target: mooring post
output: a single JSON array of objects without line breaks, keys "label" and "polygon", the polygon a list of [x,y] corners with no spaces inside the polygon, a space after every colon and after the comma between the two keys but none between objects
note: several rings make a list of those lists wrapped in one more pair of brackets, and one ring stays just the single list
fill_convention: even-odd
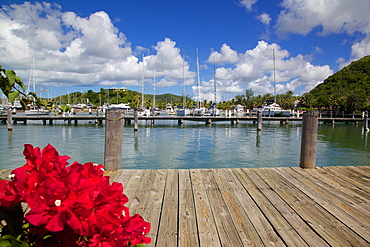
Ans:
[{"label": "mooring post", "polygon": [[364,115],[364,131],[369,131],[368,120],[368,112],[366,111]]},{"label": "mooring post", "polygon": [[134,112],[134,131],[138,131],[138,118],[139,114],[137,109],[135,109]]},{"label": "mooring post", "polygon": [[316,146],[318,130],[318,119],[319,113],[316,111],[308,111],[303,114],[302,125],[302,137],[301,142],[300,165],[301,168],[308,168],[310,169],[315,168],[316,160]]},{"label": "mooring post", "polygon": [[105,129],[105,146],[104,161],[105,169],[109,171],[114,171],[119,169],[121,165],[122,153],[122,142],[124,115],[123,110],[119,109],[108,109],[106,112],[105,122],[106,120]]},{"label": "mooring post", "polygon": [[262,129],[262,113],[259,109],[257,112],[257,131],[261,131]]},{"label": "mooring post", "polygon": [[7,110],[7,125],[8,131],[12,131],[12,112],[10,108],[8,109]]}]

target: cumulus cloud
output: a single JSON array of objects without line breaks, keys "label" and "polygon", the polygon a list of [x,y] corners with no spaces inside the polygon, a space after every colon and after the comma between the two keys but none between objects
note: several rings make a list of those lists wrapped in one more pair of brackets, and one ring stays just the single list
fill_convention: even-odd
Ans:
[{"label": "cumulus cloud", "polygon": [[265,13],[261,14],[259,17],[258,15],[258,20],[260,20],[263,24],[268,26],[270,24],[271,20],[271,18],[269,14]]},{"label": "cumulus cloud", "polygon": [[240,4],[246,8],[246,9],[250,11],[251,10],[252,10],[253,5],[259,0],[240,0]]},{"label": "cumulus cloud", "polygon": [[125,35],[114,26],[108,14],[102,11],[93,13],[86,17],[82,17],[73,12],[63,12],[60,5],[47,3],[33,3],[25,2],[24,4],[4,6],[0,10],[0,56],[4,67],[14,69],[21,78],[28,78],[33,57],[36,57],[37,80],[39,85],[58,86],[99,85],[109,85],[122,84],[126,86],[141,85],[142,74],[147,82],[151,81],[155,70],[159,81],[156,85],[166,87],[180,84],[184,81],[188,84],[192,83],[195,73],[189,70],[189,65],[183,58],[180,51],[175,42],[169,39],[158,42],[154,48],[156,51],[156,55],[139,56],[150,50],[143,47],[136,47],[135,54],[131,48],[131,43],[126,39]]},{"label": "cumulus cloud", "polygon": [[219,52],[216,51],[212,52],[207,61],[207,62],[212,63],[223,64],[232,63],[236,63],[239,59],[237,52],[231,49],[227,44],[223,44],[221,48],[221,51]]},{"label": "cumulus cloud", "polygon": [[362,34],[365,38],[355,43],[352,47],[351,55],[353,59],[357,59],[369,54],[370,40],[370,20],[369,16],[370,10],[370,1],[366,0],[341,1],[323,0],[303,0],[299,1],[291,0],[283,0],[281,5],[283,9],[279,15],[275,28],[279,34],[283,35],[291,33],[306,35],[315,30],[320,30],[316,33],[319,35],[325,35],[341,33],[345,33],[351,35],[355,34],[356,32]]},{"label": "cumulus cloud", "polygon": [[[284,93],[289,90],[299,93],[305,92],[313,88],[333,73],[329,66],[315,66],[309,62],[309,57],[299,55],[292,57],[288,51],[283,49],[278,45],[274,43],[270,44],[264,41],[259,41],[255,48],[248,50],[243,53],[237,54],[238,59],[235,63],[228,67],[218,67],[216,70],[216,83],[218,90],[219,100],[221,100],[221,93],[242,93],[247,89],[252,89],[257,94],[274,93],[274,56],[275,54],[276,82],[276,87],[277,93]],[[204,90],[211,94],[213,90],[213,79],[208,82],[202,84]],[[214,54],[221,54],[223,53],[212,52],[208,60],[209,62]],[[224,62],[221,59],[217,61]]]}]

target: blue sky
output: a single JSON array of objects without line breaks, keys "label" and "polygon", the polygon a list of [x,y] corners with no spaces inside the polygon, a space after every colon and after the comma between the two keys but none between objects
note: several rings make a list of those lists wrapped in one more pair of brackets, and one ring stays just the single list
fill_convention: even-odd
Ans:
[{"label": "blue sky", "polygon": [[[228,100],[250,88],[257,94],[273,93],[273,49],[275,53],[277,92],[282,94],[291,89],[297,96],[309,91],[328,77],[353,61],[370,54],[370,0],[281,0],[277,1],[259,0],[157,0],[145,0],[65,1],[61,0],[38,2],[31,2],[2,0],[0,11],[0,64],[7,69],[14,69],[24,82],[28,84],[33,57],[36,61],[36,87],[49,91],[41,93],[43,97],[52,97],[76,91],[84,92],[90,89],[97,91],[101,88],[124,87],[141,92],[142,78],[144,76],[145,93],[153,94],[155,77],[156,94],[171,93],[180,95],[184,92],[195,99],[214,100],[214,79],[216,77],[217,101]],[[200,82],[197,78],[196,48],[199,52]]]}]

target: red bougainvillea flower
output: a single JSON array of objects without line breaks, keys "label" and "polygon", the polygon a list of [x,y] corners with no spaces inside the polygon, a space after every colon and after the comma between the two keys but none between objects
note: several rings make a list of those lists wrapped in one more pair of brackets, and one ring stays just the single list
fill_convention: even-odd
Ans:
[{"label": "red bougainvillea flower", "polygon": [[[125,205],[128,201],[127,196],[123,194],[123,188],[122,184],[114,182],[110,184],[108,176],[104,176],[104,167],[90,162],[83,164],[76,162],[69,166],[67,162],[69,156],[60,156],[53,146],[49,144],[41,151],[31,145],[26,144],[23,152],[26,157],[26,164],[11,173],[11,181],[5,180],[0,181],[0,206],[9,206],[19,202],[26,202],[30,209],[24,217],[31,225],[28,233],[36,235],[24,238],[40,241],[34,246],[123,246],[150,243],[150,238],[146,237],[150,230],[150,223],[144,221],[140,215],[130,216],[129,210]],[[53,241],[58,244],[49,245]],[[42,238],[47,235],[52,237]]]},{"label": "red bougainvillea flower", "polygon": [[11,181],[5,180],[0,180],[0,206],[10,206],[17,203],[21,201],[21,197],[17,191],[16,187],[15,186]]}]

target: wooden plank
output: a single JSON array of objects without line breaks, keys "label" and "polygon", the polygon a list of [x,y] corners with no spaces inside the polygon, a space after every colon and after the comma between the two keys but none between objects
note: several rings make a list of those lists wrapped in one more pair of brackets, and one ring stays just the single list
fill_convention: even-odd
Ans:
[{"label": "wooden plank", "polygon": [[[236,179],[231,169],[215,169],[212,170],[219,189],[224,199],[224,200],[237,231],[243,245],[244,246],[263,246],[263,243],[258,234],[252,223],[248,217],[246,212],[234,192],[237,189],[236,186],[232,186]],[[245,209],[248,210],[248,208]]]},{"label": "wooden plank", "polygon": [[121,175],[122,173],[123,175],[123,170],[119,170],[117,171],[106,171],[104,172],[104,176],[109,176],[110,178],[110,182],[116,182],[117,180]]},{"label": "wooden plank", "polygon": [[[348,202],[352,208],[357,210],[363,214],[367,215],[370,210],[370,192],[364,189],[365,188],[353,180],[344,179],[336,174],[329,171],[331,170],[323,169],[315,169],[310,172],[318,176],[318,180],[321,180],[333,187],[334,187],[333,191],[339,190],[342,193],[344,193],[346,198],[349,198]],[[355,214],[353,217],[357,217]]]},{"label": "wooden plank", "polygon": [[[147,247],[162,246],[299,246],[323,246],[327,245],[338,246],[370,246],[370,171],[370,166],[327,167],[314,169],[284,168],[224,169],[198,170],[122,170],[104,173],[110,177],[110,182],[118,182],[124,184],[124,192],[130,199],[128,205],[132,214],[140,213],[146,221],[151,222],[151,230],[149,234],[153,241]],[[12,169],[0,170],[0,178],[7,178]]]},{"label": "wooden plank", "polygon": [[124,189],[124,193],[126,194],[129,199],[129,202],[125,205],[130,208],[130,213],[132,212],[131,208],[135,208],[135,204],[136,206],[139,202],[139,200],[140,199],[136,198],[136,195],[141,188],[141,187],[144,182],[144,178],[148,172],[149,171],[143,170],[135,170],[134,172],[127,183]]},{"label": "wooden plank", "polygon": [[[361,236],[367,236],[368,234],[361,224],[361,223],[352,217],[343,210],[337,206],[338,202],[332,202],[331,198],[327,199],[324,194],[318,192],[318,186],[308,179],[291,169],[283,169],[279,168],[275,170],[285,178],[297,187],[291,190],[289,194],[297,196],[296,203],[290,203],[290,205],[311,227],[331,245],[338,246],[346,246],[354,244],[354,246],[366,246],[368,243],[356,233],[361,232]],[[309,172],[310,170],[299,169],[303,172]],[[356,229],[355,232],[348,226],[352,226]],[[352,210],[349,206],[346,210]],[[304,194],[300,192],[302,190]]]},{"label": "wooden plank", "polygon": [[162,209],[164,193],[166,184],[167,174],[167,170],[156,170],[155,173],[154,181],[150,190],[146,204],[147,205],[142,205],[143,209],[139,209],[142,214],[144,220],[151,223],[151,229],[148,235],[153,241],[145,246],[152,247],[156,246],[158,232],[160,221],[160,217],[162,213]]},{"label": "wooden plank", "polygon": [[181,247],[195,246],[199,246],[199,241],[197,231],[196,212],[195,207],[192,187],[190,174],[190,170],[179,170],[179,229],[178,246]]},{"label": "wooden plank", "polygon": [[265,216],[260,206],[254,199],[253,197],[258,197],[258,191],[255,185],[250,180],[246,174],[250,170],[245,170],[245,172],[241,169],[233,169],[234,175],[230,174],[235,178],[233,183],[230,179],[229,183],[235,191],[236,196],[242,205],[247,215],[257,232],[265,246],[286,246],[269,221]]},{"label": "wooden plank", "polygon": [[202,170],[201,172],[207,195],[213,215],[215,222],[217,230],[222,246],[241,246],[243,245],[239,236],[236,228],[231,218],[230,214],[221,194],[213,175],[212,170]]},{"label": "wooden plank", "polygon": [[178,230],[178,209],[179,205],[178,196],[179,198],[178,189],[178,170],[167,170],[167,178],[162,209],[162,212],[159,225],[157,241],[156,246],[177,246]]},{"label": "wooden plank", "polygon": [[135,188],[131,188],[131,194],[130,194],[132,198],[128,204],[128,206],[130,209],[130,213],[133,214],[142,214],[148,199],[151,192],[152,185],[154,181],[155,175],[155,170],[143,170],[142,175],[141,173],[140,178],[137,178],[136,181],[139,185],[138,184]]},{"label": "wooden plank", "polygon": [[348,181],[347,179],[343,179],[332,173],[329,170],[325,169],[314,169],[309,173],[315,176],[318,180],[323,181],[332,187],[333,187],[338,190],[339,190],[348,195],[352,198],[351,200],[359,203],[364,202],[366,202],[370,200],[370,193],[364,190],[357,186],[352,182]]},{"label": "wooden plank", "polygon": [[353,175],[347,171],[345,167],[326,167],[322,169],[324,169],[327,170],[336,175],[344,180],[345,180],[352,183],[357,186],[362,188],[368,192],[370,192],[370,189],[368,185],[370,184],[370,177],[369,175],[353,177]]},{"label": "wooden plank", "polygon": [[[316,199],[318,203],[326,201],[321,205],[325,206],[331,206],[331,210],[335,210],[334,211],[338,217],[349,220],[353,226],[359,225],[361,228],[365,225],[370,225],[369,211],[357,210],[356,205],[361,204],[360,208],[362,208],[364,202],[366,206],[367,201],[359,200],[353,197],[349,194],[344,193],[341,187],[339,188],[332,187],[325,178],[320,180],[317,176],[313,176],[313,170],[305,171],[301,169],[291,168],[306,179],[301,181],[307,181],[310,187],[318,193],[316,195],[320,194],[320,199],[324,200],[320,201]],[[362,229],[357,229],[360,231]]]},{"label": "wooden plank", "polygon": [[257,180],[260,185],[262,190],[264,194],[282,215],[302,239],[310,246],[328,246],[328,244],[314,231],[307,224],[297,213],[290,205],[294,204],[297,199],[293,196],[290,195],[291,191],[291,187],[295,186],[291,184],[285,180],[276,173],[274,169],[263,169],[253,170],[262,180]]},{"label": "wooden plank", "polygon": [[9,179],[9,176],[13,170],[14,169],[2,169],[4,170],[0,170],[0,178],[3,179]]},{"label": "wooden plank", "polygon": [[125,191],[126,185],[131,178],[134,174],[137,171],[135,170],[128,169],[126,170],[121,170],[119,171],[119,175],[115,177],[115,179],[113,181],[121,183],[124,187],[124,191]]},{"label": "wooden plank", "polygon": [[[299,226],[303,228],[302,231],[304,231],[306,227],[301,223],[301,219],[294,214],[292,209],[275,193],[275,188],[273,191],[260,176],[259,170],[255,169],[248,175],[251,181],[257,186],[258,190],[254,199],[261,208],[267,218],[283,240],[288,246],[309,246],[304,240],[297,232],[295,228],[288,222],[287,218],[295,222],[295,226]],[[268,180],[268,176],[264,178]],[[316,237],[314,242],[317,242]],[[288,187],[284,185],[285,189]],[[279,189],[276,187],[277,191]],[[282,212],[284,215],[283,217]]]},{"label": "wooden plank", "polygon": [[205,188],[205,186],[202,179],[201,170],[197,169],[193,170],[194,169],[190,170],[193,189],[194,200],[196,208],[196,214],[198,226],[198,231],[200,246],[204,247],[206,246],[213,247],[217,247],[221,246],[220,240],[218,235],[210,205]]}]

